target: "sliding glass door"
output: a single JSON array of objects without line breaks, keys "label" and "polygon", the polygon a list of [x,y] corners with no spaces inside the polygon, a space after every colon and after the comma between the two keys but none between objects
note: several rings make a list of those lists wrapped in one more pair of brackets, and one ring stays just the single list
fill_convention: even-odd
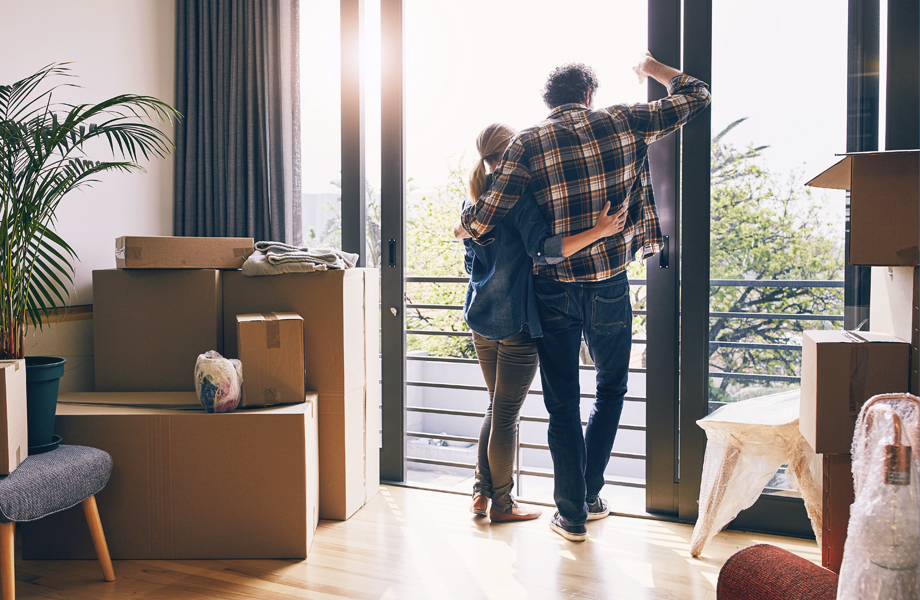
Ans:
[{"label": "sliding glass door", "polygon": [[[535,39],[531,32],[541,29],[559,7],[551,2],[470,2],[459,4],[383,0],[381,5],[383,45],[383,171],[393,177],[392,188],[383,190],[384,290],[390,284],[395,294],[383,303],[384,364],[391,359],[393,391],[404,368],[406,396],[387,395],[387,370],[384,366],[384,462],[394,461],[385,471],[406,476],[400,480],[416,486],[465,493],[471,492],[478,430],[489,399],[461,311],[467,280],[462,264],[462,249],[451,233],[467,193],[467,175],[478,158],[474,142],[479,131],[489,123],[502,122],[519,129],[536,123],[549,114],[539,95],[547,74],[565,62],[583,62],[595,68],[601,82],[595,106],[647,101],[649,88],[639,84],[631,68],[649,47],[650,6],[630,1],[589,3],[584,9],[592,17],[579,28],[558,28],[549,42]],[[635,319],[629,388],[619,431],[608,470],[605,493],[617,512],[647,515],[650,472],[661,471],[671,513],[676,475],[676,262],[659,265],[658,257],[629,267]],[[547,418],[538,377],[522,409],[515,469],[516,494],[528,502],[552,503],[552,464],[546,442]],[[664,227],[675,238],[676,171],[653,166]],[[594,395],[594,368],[585,352],[581,365],[583,412],[586,420]],[[402,211],[402,222],[386,226],[387,210]],[[396,365],[398,346],[405,339],[405,361]],[[403,290],[404,302],[395,302],[398,288]],[[658,331],[659,341],[651,342],[651,331]],[[655,343],[669,346],[656,352]],[[389,339],[386,322],[393,322]],[[676,146],[671,142],[672,166]]]},{"label": "sliding glass door", "polygon": [[[712,83],[714,106],[680,132],[654,144],[650,158],[657,205],[669,248],[667,260],[656,257],[630,267],[635,320],[628,398],[607,475],[607,494],[617,512],[694,521],[706,439],[696,421],[720,405],[797,386],[802,330],[843,325],[843,197],[810,193],[801,186],[807,176],[822,171],[845,146],[846,100],[847,15],[839,3],[795,7],[781,11],[714,0],[660,0],[589,3],[579,14],[591,16],[577,28],[558,27],[550,40],[539,34],[559,8],[551,2],[435,3],[418,0],[353,0],[375,15],[364,26],[379,28],[380,100],[377,130],[368,133],[367,165],[367,224],[376,198],[374,262],[381,269],[382,442],[381,463],[384,480],[461,493],[471,492],[478,427],[489,398],[460,312],[466,283],[459,246],[450,233],[466,194],[467,174],[477,158],[473,140],[485,125],[499,121],[521,129],[547,116],[539,94],[548,71],[566,61],[586,62],[597,70],[601,83],[595,105],[652,100],[667,94],[660,85],[638,86],[630,68],[646,48],[662,61]],[[546,444],[546,419],[538,377],[522,410],[516,466],[516,493],[529,502],[551,503],[552,466]],[[772,521],[754,509],[752,529],[788,531],[789,510],[805,515],[781,470],[766,491]],[[789,72],[800,55],[818,56],[828,68],[801,78]],[[593,368],[585,359],[582,369],[583,408],[587,416],[594,390]],[[776,31],[787,40],[781,53],[775,46]],[[790,531],[807,534],[800,518]],[[768,90],[783,90],[780,100]]]}]

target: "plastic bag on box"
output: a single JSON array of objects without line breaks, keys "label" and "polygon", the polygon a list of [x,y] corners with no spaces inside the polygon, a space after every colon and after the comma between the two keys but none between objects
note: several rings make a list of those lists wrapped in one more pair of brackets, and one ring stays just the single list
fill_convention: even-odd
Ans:
[{"label": "plastic bag on box", "polygon": [[852,467],[856,499],[850,508],[850,519],[838,584],[838,600],[916,600],[920,594],[920,497],[918,493],[918,418],[918,397],[906,394],[883,394],[872,398],[863,405],[856,424],[852,450]]},{"label": "plastic bag on box", "polygon": [[791,485],[800,491],[814,531],[820,545],[822,522],[822,468],[821,461],[800,433],[798,423],[800,390],[786,392],[727,404],[697,422],[706,432],[707,440],[701,483],[698,519],[691,538],[691,556],[699,556],[714,536],[742,511],[754,504],[779,467],[787,465],[786,473]]},{"label": "plastic bag on box", "polygon": [[195,389],[202,406],[210,413],[217,413],[230,412],[237,408],[241,400],[242,388],[242,366],[240,360],[223,358],[218,352],[212,350],[200,355],[196,361],[195,374]]}]

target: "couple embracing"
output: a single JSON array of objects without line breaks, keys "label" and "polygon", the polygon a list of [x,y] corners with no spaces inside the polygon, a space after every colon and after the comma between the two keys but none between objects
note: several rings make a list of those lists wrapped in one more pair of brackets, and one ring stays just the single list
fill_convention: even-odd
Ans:
[{"label": "couple embracing", "polygon": [[[545,121],[519,132],[499,123],[484,128],[476,142],[481,159],[470,176],[470,195],[454,233],[466,246],[465,266],[471,277],[464,312],[491,398],[480,433],[476,479],[471,510],[498,523],[539,518],[540,510],[519,505],[512,496],[514,441],[521,406],[539,367],[545,405],[549,415],[548,441],[554,466],[554,498],[557,509],[549,524],[552,530],[571,542],[587,539],[586,521],[607,517],[610,508],[600,495],[624,400],[632,340],[632,314],[626,268],[638,251],[646,258],[662,250],[662,238],[652,192],[647,156],[650,144],[682,126],[710,104],[708,85],[646,55],[634,69],[641,81],[649,76],[666,86],[670,94],[659,101],[594,109],[593,102],[598,83],[593,69],[580,64],[567,64],[550,73],[542,97],[551,112]],[[596,396],[587,426],[583,431],[580,411],[579,354],[583,337],[596,370]]]}]

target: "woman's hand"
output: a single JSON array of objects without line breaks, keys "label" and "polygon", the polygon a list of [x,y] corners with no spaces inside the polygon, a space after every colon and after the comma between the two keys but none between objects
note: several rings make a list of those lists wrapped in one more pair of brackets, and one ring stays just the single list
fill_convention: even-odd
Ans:
[{"label": "woman's hand", "polygon": [[611,206],[609,200],[604,206],[593,229],[598,239],[611,236],[621,232],[624,229],[627,215],[627,206],[625,205],[617,212],[612,215],[608,214]]},{"label": "woman's hand", "polygon": [[454,231],[453,231],[456,241],[463,241],[464,239],[468,239],[472,237],[470,233],[465,230],[463,226],[461,221],[457,221],[454,227]]},{"label": "woman's hand", "polygon": [[613,215],[608,215],[611,205],[608,201],[603,208],[594,227],[571,236],[562,237],[562,249],[563,257],[567,258],[596,242],[600,239],[614,235],[622,231],[625,226],[627,211],[626,205]]}]

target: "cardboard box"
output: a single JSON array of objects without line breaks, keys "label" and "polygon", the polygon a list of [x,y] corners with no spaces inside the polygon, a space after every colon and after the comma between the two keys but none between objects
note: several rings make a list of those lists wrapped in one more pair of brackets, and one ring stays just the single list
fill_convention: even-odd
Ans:
[{"label": "cardboard box", "polygon": [[302,402],[304,397],[303,318],[295,313],[273,313],[236,315],[238,354],[243,366],[243,395],[240,407],[269,406]]},{"label": "cardboard box", "polygon": [[[246,277],[239,271],[223,272],[224,331],[226,356],[237,359],[236,315],[271,312],[288,312],[298,314],[303,318],[305,379],[306,389],[341,394],[364,387],[366,379],[364,355],[366,351],[365,328],[365,293],[373,293],[376,301],[378,293],[376,270],[356,268],[305,273],[293,273],[261,277]],[[374,279],[374,285],[364,285],[366,280]]]},{"label": "cardboard box", "polygon": [[920,151],[906,151],[869,152],[841,154],[844,158],[805,185],[813,187],[850,190],[850,265],[917,266],[920,260]]},{"label": "cardboard box", "polygon": [[26,376],[24,359],[0,361],[0,475],[10,475],[28,455],[28,427],[26,393]]},{"label": "cardboard box", "polygon": [[368,387],[368,392],[357,390],[347,394],[320,394],[320,518],[334,520],[347,520],[370,500],[379,490],[379,385]]},{"label": "cardboard box", "polygon": [[[112,559],[206,559],[307,558],[318,518],[317,395],[308,393],[305,403],[222,414],[124,406],[91,406],[92,400],[106,401],[100,394],[63,395],[58,410],[56,431],[67,443],[91,446],[108,451],[114,463],[111,479],[96,499]],[[96,558],[81,509],[76,508],[21,526],[23,559],[89,559]],[[138,404],[148,403],[149,395],[139,394]]]},{"label": "cardboard box", "polygon": [[799,425],[802,434],[817,453],[849,454],[857,415],[864,402],[874,395],[883,393],[904,392],[908,389],[909,343],[882,333],[820,330],[803,332],[800,414]]},{"label": "cardboard box", "polygon": [[125,406],[139,408],[162,408],[195,412],[202,412],[202,406],[195,392],[80,392],[78,393],[61,393],[58,398],[58,404],[71,404],[89,406]]},{"label": "cardboard box", "polygon": [[320,518],[346,520],[379,490],[379,278],[377,269],[353,269],[259,277],[246,277],[240,272],[223,272],[225,346],[229,354],[236,346],[235,315],[279,311],[296,313],[303,316],[305,381],[306,388],[318,391],[320,398]]},{"label": "cardboard box", "polygon": [[129,270],[111,269],[93,271],[94,310],[93,314],[95,390],[100,392],[123,391],[194,391],[194,368],[198,355],[213,349],[223,354],[223,335],[221,281],[221,270]]},{"label": "cardboard box", "polygon": [[240,269],[248,256],[254,252],[254,238],[186,237],[171,237],[123,236],[116,239],[115,244],[116,267],[126,269]]}]

